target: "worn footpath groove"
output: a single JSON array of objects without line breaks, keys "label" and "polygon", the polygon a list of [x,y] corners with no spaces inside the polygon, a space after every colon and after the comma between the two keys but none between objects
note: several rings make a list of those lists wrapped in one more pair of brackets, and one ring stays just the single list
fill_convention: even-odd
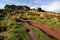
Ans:
[{"label": "worn footpath groove", "polygon": [[1,36],[5,39],[3,40],[7,40],[8,33],[7,32],[7,31],[3,32],[1,32],[0,35]]},{"label": "worn footpath groove", "polygon": [[60,40],[60,34],[58,32],[57,34],[55,30],[53,30],[47,26],[43,24],[37,22],[33,20],[30,20],[29,23],[34,26],[40,28],[43,32],[52,37],[56,39],[56,40]]},{"label": "worn footpath groove", "polygon": [[22,23],[22,25],[27,34],[29,38],[27,39],[32,40],[39,40],[39,39],[34,31],[35,30],[30,29],[32,28],[26,27],[28,26],[24,23]]}]

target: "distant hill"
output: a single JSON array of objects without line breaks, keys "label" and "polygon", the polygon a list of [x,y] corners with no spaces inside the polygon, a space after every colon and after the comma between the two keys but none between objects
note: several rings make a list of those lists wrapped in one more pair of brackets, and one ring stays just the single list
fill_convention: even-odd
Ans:
[{"label": "distant hill", "polygon": [[30,9],[30,7],[26,6],[22,6],[10,5],[5,5],[4,9],[9,10],[23,10],[27,11],[32,10],[44,12],[46,12],[40,8],[34,9]]}]

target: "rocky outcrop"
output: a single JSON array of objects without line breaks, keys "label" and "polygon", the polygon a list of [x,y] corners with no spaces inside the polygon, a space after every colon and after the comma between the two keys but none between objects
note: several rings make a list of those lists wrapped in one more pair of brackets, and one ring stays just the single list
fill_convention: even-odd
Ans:
[{"label": "rocky outcrop", "polygon": [[40,8],[37,8],[37,11],[42,12],[46,12]]},{"label": "rocky outcrop", "polygon": [[30,7],[26,6],[21,6],[11,5],[7,5],[3,8],[10,10],[22,10],[29,11],[29,10],[33,11],[44,12],[46,12],[40,8],[34,9],[30,9]]},{"label": "rocky outcrop", "polygon": [[22,10],[20,9],[25,10],[29,10],[31,9],[27,6],[21,6],[11,5],[7,5],[3,8],[10,10]]}]

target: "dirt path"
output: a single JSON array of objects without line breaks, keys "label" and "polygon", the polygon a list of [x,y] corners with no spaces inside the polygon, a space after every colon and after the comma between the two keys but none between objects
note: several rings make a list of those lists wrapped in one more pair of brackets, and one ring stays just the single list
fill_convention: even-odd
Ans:
[{"label": "dirt path", "polygon": [[27,39],[32,40],[39,40],[39,39],[34,31],[35,30],[30,29],[32,28],[27,27],[27,25],[23,23],[22,24],[22,25],[27,34],[29,38]]},{"label": "dirt path", "polygon": [[60,29],[57,29],[53,28],[55,29],[51,28],[51,30],[52,30],[58,34],[60,35]]},{"label": "dirt path", "polygon": [[58,32],[60,31],[54,30],[53,30],[47,26],[45,25],[32,20],[29,21],[30,24],[39,28],[45,33],[50,36],[56,39],[56,40],[60,40],[60,34]]},{"label": "dirt path", "polygon": [[2,33],[1,31],[0,36],[2,36],[4,40],[7,40],[7,35],[8,37],[7,31],[3,32]]}]

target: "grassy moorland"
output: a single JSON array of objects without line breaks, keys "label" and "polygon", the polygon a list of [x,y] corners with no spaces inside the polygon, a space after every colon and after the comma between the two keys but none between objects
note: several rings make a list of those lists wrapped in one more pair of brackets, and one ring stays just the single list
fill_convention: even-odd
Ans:
[{"label": "grassy moorland", "polygon": [[[41,23],[44,24],[45,24],[52,28],[59,28],[60,30],[60,19],[58,17],[54,17],[53,15],[53,17],[49,17],[48,15],[48,17],[44,16],[40,17],[42,16],[40,15],[41,16],[35,15],[30,14],[29,16],[29,13],[25,13],[24,12],[23,17],[27,18],[31,17],[31,19]],[[42,13],[43,13],[43,12],[42,11]]]},{"label": "grassy moorland", "polygon": [[[0,36],[0,40],[6,40],[4,39],[9,40],[28,40],[28,36],[24,30],[21,22],[20,19],[23,19],[27,24],[26,25],[33,29],[36,33],[40,40],[55,40],[49,37],[49,36],[44,33],[39,29],[33,26],[28,24],[26,21],[30,18],[32,20],[34,20],[43,24],[47,25],[52,28],[59,28],[60,30],[60,17],[59,19],[60,15],[59,13],[47,12],[41,12],[37,11],[37,12],[33,10],[31,11],[32,10],[27,11],[21,10],[23,9],[19,10],[9,10],[3,9],[5,10],[1,9],[0,12],[0,33],[5,32],[7,32],[8,35],[5,39],[4,35]],[[47,14],[46,15],[46,13],[47,13]]]},{"label": "grassy moorland", "polygon": [[[14,19],[10,18],[10,16],[4,16],[6,17],[2,17],[2,19],[0,21],[0,27],[2,32],[7,31],[8,36],[7,39],[8,40],[16,40],[14,39],[21,40],[28,40],[28,39],[27,35],[22,27],[21,22],[19,22]],[[1,39],[4,37],[0,38]],[[1,17],[0,16],[0,18],[1,18]],[[4,19],[3,20],[3,18],[4,18]]]}]

